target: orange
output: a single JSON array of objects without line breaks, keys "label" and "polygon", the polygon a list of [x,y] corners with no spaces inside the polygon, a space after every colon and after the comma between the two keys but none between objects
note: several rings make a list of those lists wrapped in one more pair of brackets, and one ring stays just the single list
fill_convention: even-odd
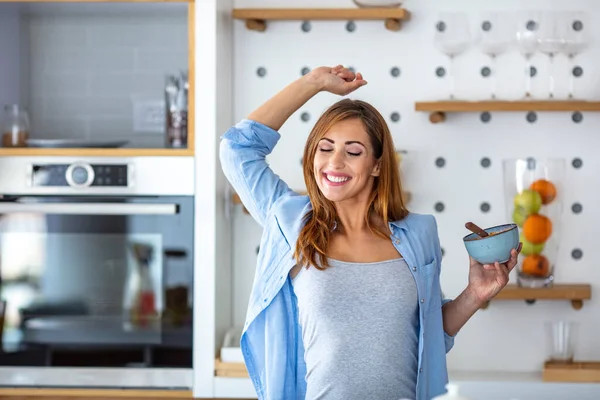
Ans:
[{"label": "orange", "polygon": [[530,189],[537,191],[540,195],[542,199],[542,204],[546,205],[553,201],[556,198],[557,192],[555,185],[551,182],[544,179],[540,179],[535,181],[530,185]]},{"label": "orange", "polygon": [[526,218],[522,228],[523,234],[526,240],[534,244],[539,244],[543,243],[551,236],[552,232],[552,224],[551,220],[547,217],[543,215],[539,214],[532,214]]},{"label": "orange", "polygon": [[523,274],[539,277],[545,277],[549,274],[550,268],[549,262],[547,258],[542,255],[528,255],[523,261],[521,270]]}]

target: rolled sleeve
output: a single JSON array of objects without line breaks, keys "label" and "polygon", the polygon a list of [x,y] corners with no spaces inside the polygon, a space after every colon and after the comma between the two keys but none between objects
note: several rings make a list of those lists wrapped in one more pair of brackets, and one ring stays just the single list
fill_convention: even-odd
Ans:
[{"label": "rolled sleeve", "polygon": [[263,124],[248,119],[244,119],[229,129],[221,136],[220,153],[220,161],[223,172],[236,192],[245,208],[260,225],[263,227],[273,204],[282,196],[291,191],[287,185],[278,175],[273,172],[266,161],[266,156],[272,152],[280,137],[279,132]]}]

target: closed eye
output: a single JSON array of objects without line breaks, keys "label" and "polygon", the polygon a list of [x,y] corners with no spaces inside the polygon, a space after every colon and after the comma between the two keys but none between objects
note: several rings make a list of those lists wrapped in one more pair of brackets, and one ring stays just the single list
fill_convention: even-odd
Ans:
[{"label": "closed eye", "polygon": [[349,155],[354,156],[359,156],[363,153],[360,152],[358,153],[348,152]]},{"label": "closed eye", "polygon": [[326,149],[320,148],[319,151],[324,152],[330,152],[334,150],[330,149]]}]

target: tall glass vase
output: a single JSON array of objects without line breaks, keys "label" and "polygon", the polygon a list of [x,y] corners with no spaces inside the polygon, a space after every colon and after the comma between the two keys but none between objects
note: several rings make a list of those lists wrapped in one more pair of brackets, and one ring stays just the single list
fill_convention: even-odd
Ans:
[{"label": "tall glass vase", "polygon": [[563,211],[563,192],[566,163],[566,159],[509,159],[503,160],[504,192],[506,210],[510,219],[519,226],[520,239],[523,244],[517,267],[517,285],[524,287],[539,288],[552,286],[554,277],[560,242],[561,219]]}]

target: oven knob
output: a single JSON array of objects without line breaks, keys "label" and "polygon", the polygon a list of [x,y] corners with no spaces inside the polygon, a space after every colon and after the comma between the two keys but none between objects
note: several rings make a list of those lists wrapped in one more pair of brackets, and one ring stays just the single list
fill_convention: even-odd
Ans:
[{"label": "oven knob", "polygon": [[87,187],[91,185],[94,180],[94,171],[92,167],[88,164],[84,163],[74,163],[69,166],[66,171],[65,176],[68,184],[73,187]]}]

